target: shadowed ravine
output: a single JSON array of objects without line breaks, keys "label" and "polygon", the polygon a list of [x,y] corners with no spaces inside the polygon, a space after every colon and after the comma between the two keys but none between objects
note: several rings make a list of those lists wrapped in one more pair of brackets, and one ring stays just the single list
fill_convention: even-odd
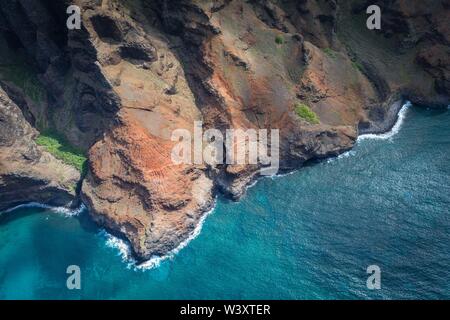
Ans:
[{"label": "shadowed ravine", "polygon": [[[135,260],[142,261],[169,254],[190,240],[192,233],[197,233],[217,194],[238,200],[257,178],[264,163],[240,165],[235,162],[210,166],[201,161],[176,163],[170,158],[176,143],[171,137],[177,129],[192,131],[195,123],[202,122],[204,130],[280,130],[280,172],[296,170],[313,161],[336,156],[351,149],[360,134],[385,132],[391,127],[404,98],[418,105],[434,106],[447,105],[450,100],[449,38],[448,19],[450,7],[446,0],[350,1],[311,0],[217,1],[179,0],[174,1],[122,0],[12,0],[0,2],[0,178],[0,211],[25,203],[34,202],[69,208],[77,207],[82,200],[90,217],[101,227],[129,241]],[[368,29],[366,9],[370,3],[382,7],[381,29]],[[67,27],[67,9],[70,4],[79,7],[80,28]],[[235,147],[225,144],[226,152]]]}]

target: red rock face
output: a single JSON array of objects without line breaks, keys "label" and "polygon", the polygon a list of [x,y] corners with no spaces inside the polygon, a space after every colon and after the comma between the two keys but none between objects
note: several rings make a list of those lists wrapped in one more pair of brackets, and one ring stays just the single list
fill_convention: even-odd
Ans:
[{"label": "red rock face", "polygon": [[[70,53],[66,58],[70,68],[58,69],[54,64],[42,65],[53,100],[62,102],[59,110],[65,111],[53,117],[57,129],[65,133],[73,143],[89,149],[89,171],[83,183],[81,195],[95,221],[109,230],[128,239],[139,259],[167,253],[186,239],[210,207],[216,189],[237,199],[244,193],[245,187],[259,176],[259,165],[220,165],[213,167],[202,164],[176,165],[170,160],[174,142],[170,139],[174,129],[193,129],[194,121],[202,121],[205,129],[280,129],[280,169],[287,170],[298,168],[307,160],[336,155],[352,147],[359,133],[386,131],[394,124],[402,96],[420,104],[448,104],[449,88],[449,34],[448,25],[449,7],[446,1],[376,1],[382,9],[382,30],[367,30],[365,8],[373,2],[349,1],[210,1],[104,1],[102,6],[93,1],[74,1],[82,8],[84,29],[67,34],[68,44],[61,47]],[[319,123],[310,123],[295,112],[298,104],[305,105],[318,116]],[[55,88],[51,70],[57,70],[70,80],[64,92]],[[1,9],[13,16],[14,10],[3,5]],[[53,61],[64,54],[55,49]],[[47,29],[36,25],[43,35]]]},{"label": "red rock face", "polygon": [[125,117],[124,124],[115,128],[90,149],[90,173],[83,185],[83,198],[92,210],[92,218],[112,231],[122,233],[130,240],[137,255],[143,258],[148,258],[154,254],[163,254],[180,244],[194,228],[204,211],[208,210],[212,204],[212,182],[202,170],[186,165],[173,165],[169,154],[173,144],[160,138],[153,136],[135,120],[130,117]]}]

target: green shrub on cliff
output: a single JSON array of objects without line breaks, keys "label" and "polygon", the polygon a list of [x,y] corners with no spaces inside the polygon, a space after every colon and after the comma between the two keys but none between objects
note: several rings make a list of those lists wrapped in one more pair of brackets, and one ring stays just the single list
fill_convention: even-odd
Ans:
[{"label": "green shrub on cliff", "polygon": [[0,65],[0,78],[4,80],[9,81],[18,87],[22,89],[25,94],[32,100],[36,103],[41,102],[45,96],[45,90],[42,84],[41,84],[32,68],[24,64],[11,64],[9,65]]},{"label": "green shrub on cliff", "polygon": [[275,38],[275,40],[276,44],[280,44],[280,45],[284,43],[284,39],[281,35],[277,35]]},{"label": "green shrub on cliff", "polygon": [[45,147],[47,151],[57,158],[70,165],[73,166],[81,172],[83,172],[85,163],[87,159],[83,153],[79,150],[72,146],[63,138],[54,133],[50,133],[46,132],[48,133],[43,133],[36,139],[36,143],[41,146]]},{"label": "green shrub on cliff", "polygon": [[316,113],[313,111],[306,105],[302,103],[297,103],[295,106],[295,112],[299,117],[308,122],[312,124],[317,124],[320,122],[318,117]]},{"label": "green shrub on cliff", "polygon": [[337,52],[330,48],[324,48],[323,51],[325,54],[331,58],[336,58],[337,54]]},{"label": "green shrub on cliff", "polygon": [[353,68],[362,72],[364,71],[363,65],[359,62],[355,61],[352,61],[352,64]]}]

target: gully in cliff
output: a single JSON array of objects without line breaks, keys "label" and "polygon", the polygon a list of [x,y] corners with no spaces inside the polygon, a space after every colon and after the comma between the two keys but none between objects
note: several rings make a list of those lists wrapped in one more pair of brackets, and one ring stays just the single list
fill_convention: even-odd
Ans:
[{"label": "gully in cliff", "polygon": [[179,142],[172,148],[171,158],[174,164],[200,164],[205,163],[213,167],[220,164],[237,165],[261,165],[260,175],[273,175],[277,173],[279,168],[279,129],[270,129],[270,144],[268,141],[268,129],[256,129],[225,129],[225,138],[221,131],[217,129],[208,129],[203,132],[201,120],[194,122],[193,139],[190,131],[186,129],[177,129],[172,132],[171,141]]}]

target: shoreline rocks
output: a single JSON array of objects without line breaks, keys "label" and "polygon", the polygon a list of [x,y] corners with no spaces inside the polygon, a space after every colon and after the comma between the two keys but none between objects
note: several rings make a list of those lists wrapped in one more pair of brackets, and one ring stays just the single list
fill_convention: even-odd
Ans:
[{"label": "shoreline rocks", "polygon": [[36,145],[34,141],[38,133],[26,120],[18,106],[10,100],[6,93],[0,87],[0,196],[0,212],[27,202],[38,202],[56,206],[71,206],[76,198],[75,190],[80,179],[80,173],[74,168],[57,159],[42,148]]},{"label": "shoreline rocks", "polygon": [[[393,126],[405,98],[419,104],[449,104],[447,15],[449,8],[436,1],[419,12],[403,0],[390,4],[384,3],[388,29],[374,32],[356,24],[365,13],[363,8],[353,8],[347,3],[324,2],[320,7],[315,1],[267,1],[263,3],[226,1],[219,5],[204,1],[107,1],[101,6],[93,0],[72,0],[83,12],[81,30],[67,31],[60,16],[65,16],[64,6],[47,2],[11,0],[0,5],[0,25],[10,46],[4,46],[12,57],[24,52],[46,90],[47,99],[38,105],[28,106],[16,98],[17,110],[29,123],[22,122],[11,131],[28,130],[25,140],[14,134],[2,148],[17,156],[4,156],[8,168],[4,175],[19,173],[26,167],[36,183],[22,199],[14,189],[20,183],[9,177],[0,187],[0,193],[23,200],[28,198],[51,202],[69,202],[78,196],[88,207],[92,219],[115,234],[129,241],[138,260],[165,254],[187,239],[206,211],[210,210],[215,195],[220,192],[236,200],[243,196],[248,185],[258,179],[259,166],[224,165],[213,167],[201,164],[175,165],[171,160],[171,133],[177,129],[193,130],[194,121],[202,121],[205,129],[280,129],[280,172],[293,171],[309,161],[335,156],[352,148],[359,134],[386,132]],[[32,143],[39,123],[39,129],[54,129],[89,154],[89,168],[76,195],[67,184],[81,178]],[[295,112],[299,102],[316,115],[319,123],[311,123]],[[36,9],[51,24],[36,20]],[[0,86],[9,84],[0,71]],[[394,25],[392,13],[401,13]],[[61,178],[51,168],[61,168]],[[400,24],[408,27],[394,30]],[[56,35],[58,28],[65,31]]]}]

